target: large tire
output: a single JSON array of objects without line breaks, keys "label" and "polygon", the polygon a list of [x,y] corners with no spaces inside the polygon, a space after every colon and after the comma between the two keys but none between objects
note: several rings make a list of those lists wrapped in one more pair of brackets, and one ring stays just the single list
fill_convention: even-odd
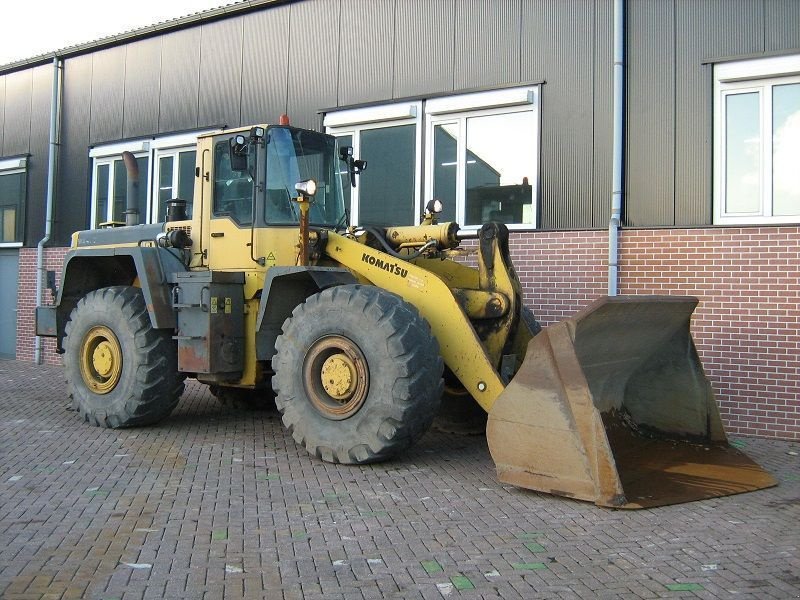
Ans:
[{"label": "large tire", "polygon": [[98,426],[117,428],[152,424],[164,419],[172,412],[184,390],[184,375],[177,369],[177,346],[169,332],[152,328],[142,292],[139,288],[118,286],[100,289],[89,293],[79,301],[66,325],[64,364],[69,393],[74,407],[88,423]]},{"label": "large tire", "polygon": [[344,285],[328,289],[309,298],[295,309],[291,317],[284,322],[282,335],[277,338],[273,383],[277,394],[276,403],[286,425],[296,441],[317,457],[332,463],[363,464],[386,459],[407,449],[427,431],[438,409],[443,386],[442,379],[443,364],[438,345],[428,325],[415,308],[394,294],[372,286]]},{"label": "large tire", "polygon": [[227,386],[211,385],[209,387],[211,393],[222,406],[235,410],[246,411],[268,411],[275,410],[275,394],[270,386],[256,389],[240,388]]}]

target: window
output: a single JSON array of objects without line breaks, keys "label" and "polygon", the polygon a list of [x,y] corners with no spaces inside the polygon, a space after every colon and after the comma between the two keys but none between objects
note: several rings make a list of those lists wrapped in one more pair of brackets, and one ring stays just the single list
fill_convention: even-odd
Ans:
[{"label": "window", "polygon": [[105,223],[124,224],[127,201],[128,180],[127,171],[121,155],[127,150],[134,155],[138,171],[138,181],[135,191],[140,223],[164,222],[167,210],[166,204],[170,199],[179,198],[187,201],[187,214],[191,218],[195,179],[196,150],[195,145],[199,132],[142,140],[137,140],[100,146],[90,149],[90,156],[93,160],[90,227],[95,228]]},{"label": "window", "polygon": [[467,227],[476,227],[489,220],[502,221],[514,229],[536,227],[538,176],[538,87],[525,87],[436,98],[418,102],[340,111],[326,115],[325,122],[328,132],[339,137],[340,145],[352,145],[356,156],[368,162],[368,168],[360,177],[357,188],[350,192],[351,222],[361,225],[406,225],[418,222],[426,200],[439,197],[445,208],[439,220],[454,220]]},{"label": "window", "polygon": [[367,160],[368,168],[358,176],[356,189],[351,187],[345,165],[341,163],[342,183],[346,205],[350,207],[350,222],[365,225],[387,226],[392,225],[410,225],[416,223],[420,210],[419,182],[420,178],[421,133],[420,102],[342,111],[326,116],[325,121],[328,132],[338,137],[339,147],[353,146],[355,157]]},{"label": "window", "polygon": [[800,56],[785,56],[720,64],[715,67],[715,154],[714,187],[715,222],[721,224],[797,222],[800,218],[800,171],[797,167],[797,158],[800,153]]},{"label": "window", "polygon": [[254,167],[254,152],[248,153],[248,169],[244,171],[234,171],[231,166],[229,141],[227,139],[214,144],[214,195],[213,216],[218,217],[230,217],[239,225],[252,225],[253,180],[250,175]]},{"label": "window", "polygon": [[23,213],[25,204],[26,188],[26,166],[27,158],[20,158],[0,159],[0,246],[20,246],[23,240]]}]

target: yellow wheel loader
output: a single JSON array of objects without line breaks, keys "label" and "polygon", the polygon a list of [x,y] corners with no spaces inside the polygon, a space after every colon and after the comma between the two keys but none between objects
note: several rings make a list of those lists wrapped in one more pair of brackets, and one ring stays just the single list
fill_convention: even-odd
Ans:
[{"label": "yellow wheel loader", "polygon": [[[488,414],[487,439],[501,481],[530,489],[596,502],[607,507],[636,508],[732,494],[776,485],[772,477],[727,442],[714,398],[688,330],[697,299],[679,297],[603,297],[572,318],[541,330],[522,303],[521,287],[510,259],[506,226],[492,222],[466,232],[454,223],[437,223],[437,202],[429,203],[420,226],[348,227],[342,192],[367,165],[330,136],[281,124],[215,132],[198,138],[194,201],[170,200],[165,224],[136,225],[134,200],[129,199],[126,224],[75,233],[64,265],[55,305],[37,308],[37,334],[56,337],[74,407],[87,422],[106,427],[142,426],[166,418],[180,399],[186,375],[208,384],[220,401],[237,404],[274,401],[296,442],[325,462],[362,464],[399,455],[424,434],[436,416],[446,381],[451,402],[477,403]],[[131,171],[128,189],[135,188],[136,172]]]}]

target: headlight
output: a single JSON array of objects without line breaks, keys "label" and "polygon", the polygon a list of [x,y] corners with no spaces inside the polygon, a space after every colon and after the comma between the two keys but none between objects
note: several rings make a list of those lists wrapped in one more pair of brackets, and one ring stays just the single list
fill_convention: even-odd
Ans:
[{"label": "headlight", "polygon": [[308,180],[302,181],[295,184],[295,188],[298,192],[304,196],[308,197],[312,197],[316,194],[317,188],[316,180],[310,179]]}]

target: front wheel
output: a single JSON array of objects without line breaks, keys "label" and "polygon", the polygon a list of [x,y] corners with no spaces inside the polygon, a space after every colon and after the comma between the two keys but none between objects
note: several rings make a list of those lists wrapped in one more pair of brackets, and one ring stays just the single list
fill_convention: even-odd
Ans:
[{"label": "front wheel", "polygon": [[159,421],[171,413],[184,390],[184,375],[177,370],[177,346],[169,332],[152,328],[142,292],[139,288],[118,286],[92,291],[79,301],[66,325],[64,364],[67,383],[73,406],[85,420],[94,425],[115,428],[151,424]]},{"label": "front wheel", "polygon": [[363,464],[388,458],[408,448],[427,431],[437,411],[442,391],[442,361],[437,343],[428,325],[415,308],[396,295],[372,286],[346,285],[331,288],[308,298],[283,324],[283,334],[277,338],[273,383],[277,393],[276,403],[294,439],[312,454],[330,463]]}]

